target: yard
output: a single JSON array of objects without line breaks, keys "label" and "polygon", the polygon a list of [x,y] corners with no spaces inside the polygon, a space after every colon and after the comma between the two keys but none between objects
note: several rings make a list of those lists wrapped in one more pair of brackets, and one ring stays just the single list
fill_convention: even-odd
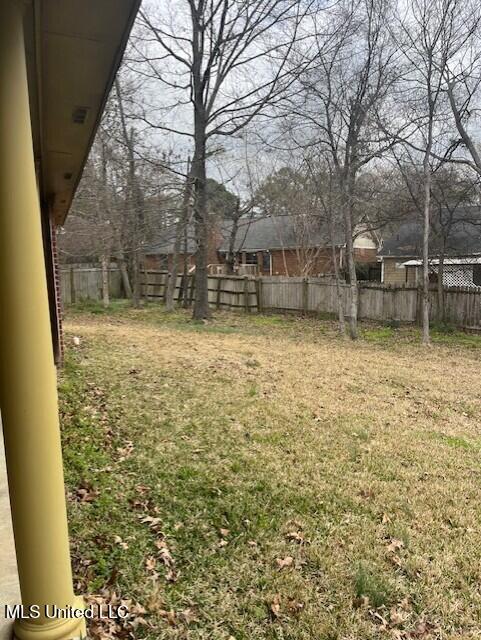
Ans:
[{"label": "yard", "polygon": [[195,324],[183,313],[168,314],[154,305],[138,311],[118,306],[107,314],[95,306],[69,310],[66,326],[67,361],[60,377],[64,453],[75,578],[78,592],[98,594],[98,601],[131,600],[132,620],[121,628],[100,622],[92,626],[93,638],[129,637],[201,640],[363,640],[381,638],[481,638],[481,518],[480,337],[436,333],[432,349],[422,349],[415,330],[367,327],[357,345],[339,339],[331,322],[273,316],[218,314],[211,324]]}]

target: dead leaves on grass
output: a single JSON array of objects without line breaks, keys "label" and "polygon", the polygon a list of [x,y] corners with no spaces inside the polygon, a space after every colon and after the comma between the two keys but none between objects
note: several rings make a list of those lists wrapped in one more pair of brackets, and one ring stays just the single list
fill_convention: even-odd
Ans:
[{"label": "dead leaves on grass", "polygon": [[218,543],[218,547],[221,548],[228,546],[229,542],[227,538],[230,534],[230,530],[225,528],[219,528],[219,533],[221,537],[220,541]]},{"label": "dead leaves on grass", "polygon": [[165,579],[169,582],[176,582],[178,578],[178,573],[175,566],[175,561],[166,540],[166,536],[161,529],[161,518],[149,515],[138,515],[142,524],[146,524],[155,535],[154,545],[157,550],[156,556],[151,556],[146,559],[145,566],[146,570],[150,573],[152,578],[156,580],[159,574],[156,571],[158,559],[163,564],[166,570],[165,575]]},{"label": "dead leaves on grass", "polygon": [[293,598],[288,598],[283,600],[280,594],[275,594],[271,601],[269,603],[269,609],[272,619],[279,620],[284,617],[295,616],[301,613],[304,609],[305,604]]},{"label": "dead leaves on grass", "polygon": [[183,626],[189,626],[199,621],[199,617],[196,603],[191,602],[188,607],[180,611],[177,611],[171,608],[166,607],[161,590],[157,587],[151,594],[146,603],[149,613],[154,614],[160,618],[169,626],[175,628]]},{"label": "dead leaves on grass", "polygon": [[175,568],[175,561],[166,543],[165,539],[158,539],[154,543],[158,550],[159,550],[158,555],[159,558],[166,568],[166,572],[165,577],[168,582],[176,582],[178,577],[177,572]]},{"label": "dead leaves on grass", "polygon": [[120,536],[116,535],[114,537],[114,543],[124,550],[127,550],[129,547],[128,543],[124,542]]},{"label": "dead leaves on grass", "polygon": [[[146,611],[143,606],[128,599],[121,598],[115,591],[109,590],[104,590],[98,595],[91,595],[86,597],[86,604],[91,607],[94,614],[93,618],[89,622],[89,637],[93,640],[120,640],[135,639],[138,635],[137,631],[140,626],[149,626],[145,617]],[[108,617],[118,609],[118,607],[122,607],[129,614],[125,617]]]},{"label": "dead leaves on grass", "polygon": [[281,570],[290,567],[294,564],[294,558],[291,556],[287,556],[283,558],[277,558],[276,560],[276,564],[279,570]]},{"label": "dead leaves on grass", "polygon": [[306,539],[302,531],[291,531],[286,534],[286,537],[289,541],[297,543],[300,545],[306,545],[310,544],[310,540]]},{"label": "dead leaves on grass", "polygon": [[82,482],[78,488],[74,492],[70,492],[67,494],[68,500],[81,503],[90,503],[94,501],[99,495],[99,491],[89,482]]},{"label": "dead leaves on grass", "polygon": [[[388,611],[369,609],[369,614],[373,621],[379,625],[378,630],[382,632],[388,633],[393,640],[428,640],[434,637],[438,637],[439,629],[433,624],[425,620],[419,620],[413,625],[413,610],[408,598],[404,598],[399,604],[393,607]],[[369,602],[366,597],[365,606],[369,607]]]},{"label": "dead leaves on grass", "polygon": [[134,449],[134,445],[132,441],[128,440],[123,444],[125,445],[121,447],[117,447],[117,454],[119,454],[119,456],[117,460],[118,462],[122,462],[124,461],[132,455]]},{"label": "dead leaves on grass", "polygon": [[386,550],[390,553],[395,553],[399,551],[400,549],[404,548],[404,542],[401,540],[393,538],[391,538],[389,543],[386,547]]}]

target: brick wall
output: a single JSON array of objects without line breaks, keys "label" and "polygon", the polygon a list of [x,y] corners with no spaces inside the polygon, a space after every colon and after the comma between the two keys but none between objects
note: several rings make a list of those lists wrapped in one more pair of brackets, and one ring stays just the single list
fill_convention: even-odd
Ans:
[{"label": "brick wall", "polygon": [[377,263],[377,249],[373,248],[354,248],[354,257],[356,262],[361,263]]},{"label": "brick wall", "polygon": [[62,325],[62,312],[61,301],[60,278],[58,263],[57,240],[56,227],[52,216],[47,205],[42,205],[41,210],[42,226],[44,250],[47,285],[49,304],[53,351],[55,363],[59,365],[62,361],[64,349]]},{"label": "brick wall", "polygon": [[60,280],[59,261],[57,239],[57,229],[52,217],[50,215],[51,239],[52,258],[55,298],[55,316],[53,320],[56,324],[57,345],[54,344],[54,355],[56,354],[56,360],[57,364],[61,364],[63,359],[64,351],[64,339],[62,321],[62,300]]},{"label": "brick wall", "polygon": [[[310,275],[312,276],[333,273],[333,268],[331,250],[326,248],[309,256],[302,251],[288,250],[274,250],[271,252],[272,260],[272,275],[286,275],[293,276]],[[306,273],[306,262],[309,266],[309,273]]]},{"label": "brick wall", "polygon": [[[272,266],[272,275],[284,275],[295,276],[308,275],[313,276],[333,273],[332,254],[331,249],[326,247],[320,250],[313,250],[311,256],[306,251],[298,251],[287,249],[283,251],[279,249],[270,251]],[[171,269],[172,263],[172,255],[168,255],[168,262],[165,256],[153,255],[147,255],[144,262],[147,269],[158,270]],[[359,248],[354,250],[356,262],[367,263],[377,263],[377,254],[376,249],[366,248]],[[219,264],[225,262],[224,257],[219,256],[213,244],[209,245],[208,264]],[[257,264],[262,275],[270,275],[269,269],[263,269],[263,251],[257,251]],[[195,256],[189,254],[189,266],[195,266]],[[239,263],[245,264],[245,251],[239,255]],[[183,253],[179,258],[179,270],[182,271],[183,259]],[[309,263],[309,273],[305,273],[305,262]],[[339,262],[339,248],[337,254]]]}]

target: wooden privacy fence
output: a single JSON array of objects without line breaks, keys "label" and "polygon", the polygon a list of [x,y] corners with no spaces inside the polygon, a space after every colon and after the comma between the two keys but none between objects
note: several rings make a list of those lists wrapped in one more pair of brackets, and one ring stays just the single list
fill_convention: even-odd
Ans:
[{"label": "wooden privacy fence", "polygon": [[[208,296],[210,305],[216,308],[254,310],[259,310],[258,303],[259,298],[257,290],[259,279],[247,276],[236,276],[208,275]],[[168,273],[164,271],[155,271],[151,270],[143,272],[142,292],[144,297],[150,300],[165,301],[166,284]],[[183,299],[185,285],[189,302],[192,303],[194,295],[195,279],[194,274],[189,274],[185,283],[182,275],[177,275],[174,299]]]},{"label": "wooden privacy fence", "polygon": [[[76,267],[74,268],[60,268],[60,282],[63,304],[69,304],[85,300],[102,300],[102,270],[98,267],[92,267],[82,268]],[[119,298],[124,297],[120,270],[114,268],[110,268],[109,273],[109,290],[111,298]]]},{"label": "wooden privacy fence", "polygon": [[[335,283],[324,278],[311,278],[276,276],[253,277],[249,276],[210,275],[208,279],[209,301],[212,307],[226,309],[232,308],[250,311],[271,311],[319,314],[337,314],[337,288]],[[361,282],[358,287],[358,319],[386,322],[394,320],[410,323],[420,322],[421,314],[422,292],[417,287],[388,286],[377,283]],[[481,327],[481,288],[451,287],[445,289],[445,320],[461,327]],[[167,272],[150,270],[143,273],[142,293],[148,300],[165,300]],[[195,277],[190,273],[185,284],[181,275],[176,276],[175,299],[183,298],[184,285],[187,287],[188,298],[191,303],[194,295]],[[438,300],[436,290],[431,290],[430,320],[438,320]],[[344,308],[348,314],[351,293],[349,285],[343,283],[342,290]]]}]

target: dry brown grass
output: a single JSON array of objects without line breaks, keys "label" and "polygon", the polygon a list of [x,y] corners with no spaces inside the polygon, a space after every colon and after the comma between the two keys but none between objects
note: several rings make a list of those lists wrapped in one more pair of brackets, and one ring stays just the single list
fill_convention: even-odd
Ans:
[{"label": "dry brown grass", "polygon": [[[150,628],[138,633],[148,638],[336,640],[423,638],[481,638],[481,511],[478,498],[481,473],[479,346],[475,340],[463,345],[456,337],[427,349],[415,343],[410,332],[386,337],[374,329],[356,344],[340,340],[328,323],[221,315],[212,326],[192,325],[184,317],[150,309],[107,316],[73,315],[67,323],[67,334],[81,336],[80,349],[72,348],[61,388],[65,404],[67,476],[71,486],[86,481],[99,488],[100,499],[70,506],[73,536],[95,567],[81,577],[85,588],[98,588],[110,578],[124,594],[135,597],[150,610]],[[145,558],[155,556],[154,535],[141,523],[131,504],[140,483],[150,499],[143,509],[161,519],[162,532],[176,562],[177,580],[169,584],[160,569],[157,577],[145,567]],[[123,460],[117,459],[121,441],[130,439],[135,449]],[[116,534],[129,543],[126,551],[108,542]],[[79,378],[87,400],[75,404]],[[84,438],[77,431],[79,418],[88,432]],[[105,436],[106,424],[114,434],[114,443]],[[100,455],[108,470],[96,468]],[[277,561],[291,557],[280,570]]]}]

